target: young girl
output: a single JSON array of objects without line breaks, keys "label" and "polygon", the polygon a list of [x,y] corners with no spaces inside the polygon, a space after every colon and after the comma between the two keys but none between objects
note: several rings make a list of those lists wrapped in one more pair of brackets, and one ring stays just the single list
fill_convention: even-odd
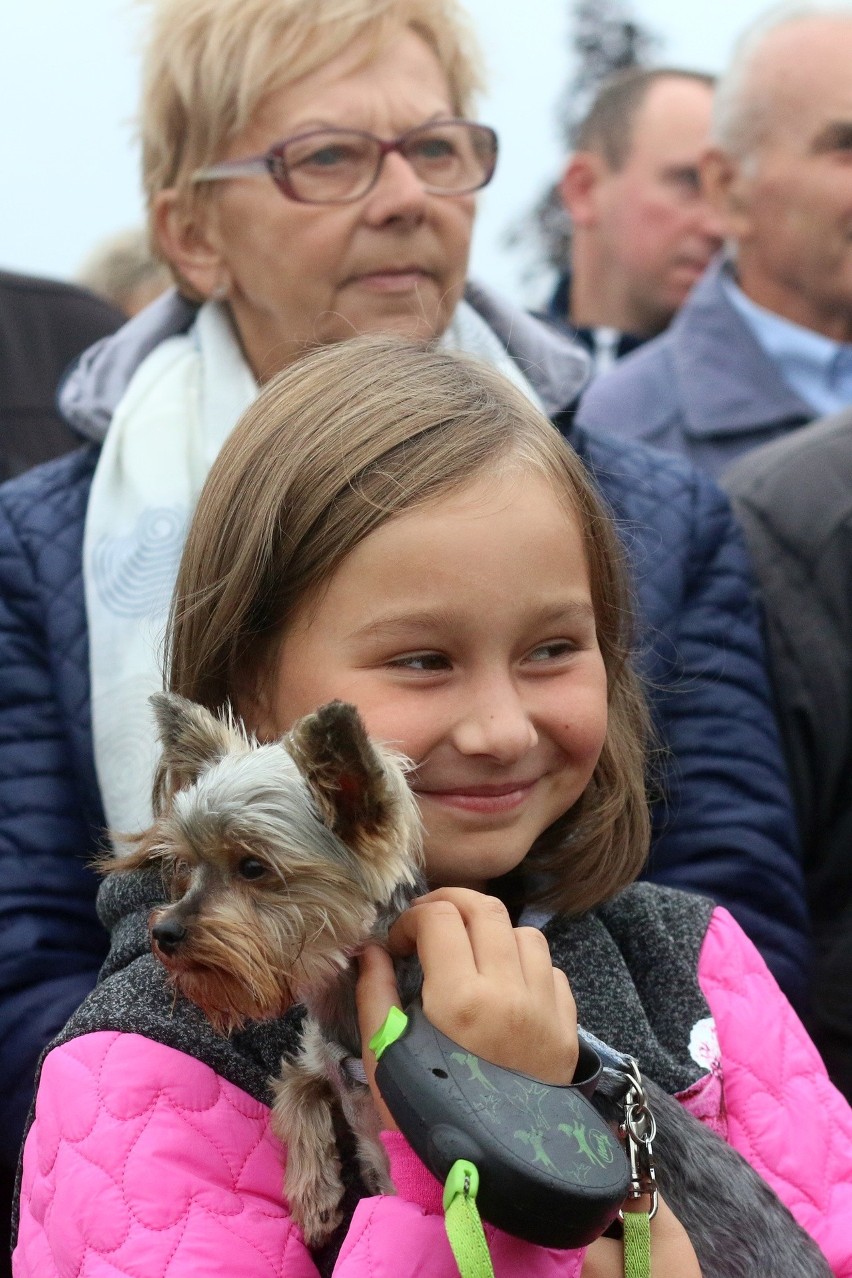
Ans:
[{"label": "young girl", "polygon": [[[232,705],[261,739],[280,736],[301,715],[336,697],[356,704],[373,738],[395,745],[416,764],[411,781],[423,816],[429,893],[400,918],[389,939],[392,953],[420,955],[425,1012],[437,1027],[472,1053],[548,1082],[570,1082],[577,1056],[576,1021],[638,1060],[644,1072],[749,1159],[823,1248],[837,1275],[852,1276],[852,1113],[829,1083],[814,1049],[756,952],[727,914],[703,899],[633,882],[647,853],[648,824],[644,795],[645,711],[627,656],[630,616],[616,537],[579,461],[523,393],[472,360],[371,337],[318,350],[269,384],[226,443],[207,481],[190,530],[177,583],[169,642],[170,687],[216,711]],[[298,1037],[299,1013],[219,1038],[192,1005],[176,997],[149,947],[146,919],[163,886],[152,871],[112,876],[99,903],[114,944],[98,987],[47,1054],[24,1154],[16,1278],[59,1275],[316,1275],[450,1278],[457,1273],[444,1231],[440,1189],[395,1129],[372,1080],[375,1061],[365,1046],[364,1064],[384,1127],[396,1196],[358,1199],[332,1249],[310,1255],[280,1198],[282,1150],[269,1131],[269,1078]],[[622,1244],[603,1237],[583,1251],[551,1252],[486,1228],[496,1275],[601,1278],[623,1272]],[[360,958],[359,1011],[365,1045],[398,997],[389,955],[370,946]],[[652,1228],[653,1278],[700,1278],[700,1269],[686,1231],[663,1202]]]}]

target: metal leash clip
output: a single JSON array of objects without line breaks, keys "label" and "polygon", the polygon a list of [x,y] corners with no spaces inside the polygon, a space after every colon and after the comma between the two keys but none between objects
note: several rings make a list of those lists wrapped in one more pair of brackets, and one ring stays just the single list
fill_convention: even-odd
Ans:
[{"label": "metal leash clip", "polygon": [[[630,1168],[630,1185],[627,1196],[631,1199],[638,1199],[646,1195],[650,1196],[649,1220],[654,1218],[658,1208],[658,1195],[653,1154],[653,1141],[656,1135],[656,1124],[643,1087],[638,1066],[634,1059],[630,1058],[625,1071],[629,1086],[624,1098],[624,1116],[619,1128],[619,1134],[626,1142]],[[623,1220],[623,1212],[618,1214]]]}]

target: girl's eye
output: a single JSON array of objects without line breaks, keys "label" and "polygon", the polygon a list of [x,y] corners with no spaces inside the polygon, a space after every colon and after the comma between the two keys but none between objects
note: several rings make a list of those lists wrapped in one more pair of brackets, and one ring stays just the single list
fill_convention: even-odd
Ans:
[{"label": "girl's eye", "polygon": [[256,858],[248,857],[244,857],[239,863],[237,869],[240,876],[245,880],[252,881],[260,878],[267,872],[267,868],[265,864]]},{"label": "girl's eye", "polygon": [[448,658],[441,653],[431,652],[407,654],[394,658],[388,663],[392,668],[429,672],[435,672],[448,669],[450,665]]},{"label": "girl's eye", "polygon": [[540,645],[529,652],[527,660],[538,663],[557,660],[571,654],[576,651],[576,645],[568,640],[560,640]]}]

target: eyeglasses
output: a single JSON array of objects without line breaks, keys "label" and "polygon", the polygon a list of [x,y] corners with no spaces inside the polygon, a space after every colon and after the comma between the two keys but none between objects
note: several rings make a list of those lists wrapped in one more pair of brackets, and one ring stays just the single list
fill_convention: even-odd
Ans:
[{"label": "eyeglasses", "polygon": [[317,129],[279,141],[262,155],[218,163],[193,173],[193,183],[269,174],[283,195],[295,201],[309,203],[344,203],[364,197],[377,182],[386,155],[396,151],[406,159],[426,191],[436,195],[463,195],[482,188],[490,181],[496,165],[498,145],[496,133],[489,127],[457,118],[418,126],[389,141],[367,132],[347,129]]}]

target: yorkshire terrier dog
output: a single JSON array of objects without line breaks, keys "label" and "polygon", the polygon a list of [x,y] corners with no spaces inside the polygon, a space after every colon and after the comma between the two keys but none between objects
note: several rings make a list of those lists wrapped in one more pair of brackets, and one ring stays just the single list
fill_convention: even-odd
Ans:
[{"label": "yorkshire terrier dog", "polygon": [[343,1061],[362,1056],[355,1001],[355,956],[369,938],[381,939],[414,896],[423,891],[420,816],[406,780],[407,761],[390,749],[371,743],[354,707],[335,701],[298,721],[284,738],[264,745],[251,738],[233,718],[221,719],[178,695],[160,693],[152,698],[163,750],[155,782],[155,822],[128,855],[108,860],[105,869],[120,872],[155,863],[161,867],[172,903],[154,911],[148,921],[152,948],[180,992],[200,1007],[217,1030],[227,1034],[248,1020],[278,1017],[297,1002],[307,1008],[300,1056],[282,1062],[280,1076],[274,1080],[273,1128],[288,1151],[284,1187],[291,1211],[310,1247],[324,1243],[339,1221],[343,1187],[334,1129],[336,1111],[354,1133],[360,1172],[369,1193],[393,1193],[369,1089],[346,1076]]}]

